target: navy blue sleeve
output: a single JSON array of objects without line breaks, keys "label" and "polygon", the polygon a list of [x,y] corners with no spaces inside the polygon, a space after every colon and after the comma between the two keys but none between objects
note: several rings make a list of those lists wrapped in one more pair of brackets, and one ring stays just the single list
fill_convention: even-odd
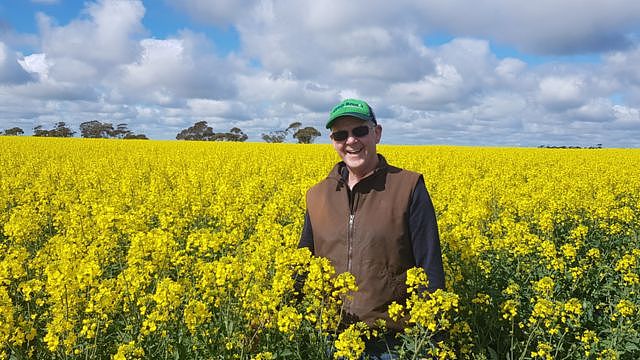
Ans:
[{"label": "navy blue sleeve", "polygon": [[423,268],[427,276],[429,283],[428,290],[432,292],[438,289],[444,289],[445,283],[440,242],[435,212],[433,205],[425,185],[423,177],[421,176],[412,194],[409,212],[409,228],[411,240],[416,266]]},{"label": "navy blue sleeve", "polygon": [[310,219],[308,209],[305,213],[304,223],[302,232],[300,240],[298,246],[298,248],[306,247],[310,249],[312,255],[315,255],[314,251],[314,247],[312,227]]}]

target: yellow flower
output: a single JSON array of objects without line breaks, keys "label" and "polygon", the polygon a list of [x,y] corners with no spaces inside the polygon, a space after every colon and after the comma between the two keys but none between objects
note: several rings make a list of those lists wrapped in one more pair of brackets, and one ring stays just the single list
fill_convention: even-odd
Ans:
[{"label": "yellow flower", "polygon": [[192,334],[196,334],[200,326],[209,321],[212,315],[210,311],[207,308],[206,304],[200,301],[196,300],[191,300],[187,305],[184,310],[184,320],[189,330]]},{"label": "yellow flower", "polygon": [[581,335],[577,335],[575,339],[579,340],[582,345],[582,347],[584,351],[585,357],[586,357],[590,356],[592,352],[591,350],[593,345],[599,342],[599,339],[594,331],[590,330],[585,330]]},{"label": "yellow flower", "polygon": [[553,360],[553,353],[552,355],[553,348],[550,344],[542,342],[538,343],[537,350],[538,351],[535,351],[531,352],[531,357],[534,358],[539,358],[547,360]]},{"label": "yellow flower", "polygon": [[[530,323],[534,323],[540,319],[546,319],[548,320],[554,316],[555,312],[555,306],[553,302],[547,299],[542,298],[538,298],[534,305],[534,307],[529,320]],[[547,325],[552,323],[548,322],[547,321]]]},{"label": "yellow flower", "polygon": [[587,257],[588,257],[594,260],[599,260],[601,256],[601,254],[600,249],[596,248],[591,248],[587,253]]},{"label": "yellow flower", "polygon": [[637,272],[636,268],[638,267],[638,258],[632,254],[626,254],[616,262],[615,270],[621,273],[625,282],[629,285],[635,285],[640,284],[640,277]]},{"label": "yellow flower", "polygon": [[502,292],[504,294],[508,296],[512,296],[517,295],[520,291],[520,287],[518,284],[514,283],[510,283]]},{"label": "yellow flower", "polygon": [[572,244],[565,244],[561,246],[561,250],[563,254],[564,257],[570,260],[571,260],[575,259],[577,255],[577,251],[576,247]]},{"label": "yellow flower", "polygon": [[511,299],[509,299],[502,303],[501,307],[502,317],[507,320],[512,321],[515,317],[517,315],[518,311],[519,302],[515,300]]},{"label": "yellow flower", "polygon": [[351,324],[347,329],[340,333],[334,343],[336,350],[333,355],[335,360],[343,358],[349,360],[355,360],[360,358],[365,349],[365,344],[362,338],[368,332],[366,325],[360,322],[355,324]]},{"label": "yellow flower", "polygon": [[291,334],[295,332],[299,327],[303,316],[296,311],[295,308],[288,306],[284,306],[278,313],[278,318],[277,322],[278,328],[281,332],[287,334]]},{"label": "yellow flower", "polygon": [[629,317],[634,315],[636,311],[636,305],[632,302],[626,299],[622,299],[624,300],[619,301],[617,305],[616,306],[616,311],[611,317],[611,319],[615,321],[618,317]]},{"label": "yellow flower", "polygon": [[415,267],[408,270],[407,273],[406,283],[408,287],[408,293],[411,293],[421,288],[428,288],[428,280],[426,274],[422,268]]},{"label": "yellow flower", "polygon": [[567,319],[569,319],[576,322],[583,313],[582,303],[579,299],[575,298],[571,298],[563,305],[562,318],[562,322],[565,323]]},{"label": "yellow flower", "polygon": [[538,294],[542,296],[548,297],[552,295],[553,293],[555,284],[552,278],[548,276],[544,277],[538,281],[533,283],[533,290]]},{"label": "yellow flower", "polygon": [[604,349],[597,355],[596,359],[599,360],[618,360],[619,358],[619,354],[613,349]]},{"label": "yellow flower", "polygon": [[392,320],[397,321],[404,316],[403,310],[403,306],[399,304],[394,301],[389,305],[388,312],[389,316]]},{"label": "yellow flower", "polygon": [[478,293],[475,298],[471,299],[472,303],[482,305],[490,305],[491,303],[491,298],[489,295],[482,293]]},{"label": "yellow flower", "polygon": [[140,359],[144,357],[145,353],[143,349],[135,345],[135,341],[131,341],[127,343],[121,344],[118,348],[117,353],[113,356],[113,360]]},{"label": "yellow flower", "polygon": [[254,357],[251,359],[256,360],[271,360],[275,359],[274,355],[270,352],[266,351],[268,352],[263,352],[259,353]]}]

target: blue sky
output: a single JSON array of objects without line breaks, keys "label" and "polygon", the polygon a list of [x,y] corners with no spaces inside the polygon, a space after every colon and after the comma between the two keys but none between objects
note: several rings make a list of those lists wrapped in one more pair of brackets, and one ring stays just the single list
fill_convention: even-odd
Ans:
[{"label": "blue sky", "polygon": [[295,120],[322,130],[322,142],[328,142],[323,124],[330,108],[344,97],[360,97],[371,103],[383,127],[383,143],[522,146],[563,145],[622,147],[640,147],[640,32],[640,2],[628,0],[554,1],[486,0],[482,7],[469,11],[472,1],[425,2],[409,0],[387,1],[235,0],[85,0],[1,0],[0,5],[0,130],[18,125],[29,135],[34,125],[49,127],[61,120],[74,127],[87,120],[129,124],[129,128],[155,139],[172,139],[182,129],[204,119],[218,132],[239,126],[254,141],[261,141],[261,133],[282,129]]}]

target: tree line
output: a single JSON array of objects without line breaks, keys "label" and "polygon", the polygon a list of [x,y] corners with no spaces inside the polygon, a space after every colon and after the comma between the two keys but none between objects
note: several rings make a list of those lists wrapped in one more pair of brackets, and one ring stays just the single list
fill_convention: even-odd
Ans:
[{"label": "tree line", "polygon": [[558,149],[602,149],[604,145],[600,144],[596,144],[595,146],[589,146],[585,147],[577,146],[567,146],[565,145],[559,146],[541,145],[537,147],[539,148]]},{"label": "tree line", "polygon": [[289,134],[300,143],[306,144],[313,143],[317,137],[322,134],[316,129],[310,126],[302,128],[302,124],[299,122],[294,122],[289,125],[286,129],[282,130],[278,130],[267,133],[262,133],[262,138],[265,142],[272,143],[283,143]]},{"label": "tree line", "polygon": [[[128,125],[124,123],[119,124],[114,127],[111,123],[103,123],[96,120],[80,123],[79,129],[81,137],[86,138],[103,138],[126,139],[149,139],[145,134],[136,134],[132,131],[128,129]],[[38,137],[59,137],[66,138],[73,137],[76,133],[66,123],[61,121],[56,123],[51,129],[45,129],[42,125],[38,125],[33,128],[33,136]],[[0,135],[11,136],[24,135],[24,130],[18,127],[14,127],[0,132]]]},{"label": "tree line", "polygon": [[228,132],[219,132],[221,133],[214,132],[212,127],[208,126],[207,121],[199,121],[190,127],[179,132],[176,136],[176,140],[206,141],[231,141],[242,142],[247,141],[248,137],[239,127],[234,127]]},{"label": "tree line", "polygon": [[[242,142],[247,140],[248,136],[238,127],[234,127],[227,132],[214,132],[212,127],[208,125],[206,121],[199,121],[190,127],[179,132],[176,136],[176,140],[209,141],[237,141]],[[300,143],[308,144],[313,142],[321,133],[316,129],[312,127],[306,127],[302,128],[301,122],[293,122],[285,130],[278,130],[262,134],[262,138],[265,142],[272,143],[283,143],[290,134]]]},{"label": "tree line", "polygon": [[[233,127],[227,132],[214,132],[213,128],[204,121],[198,121],[191,126],[180,131],[176,136],[176,140],[207,141],[223,141],[244,142],[249,138],[239,127]],[[81,138],[139,139],[149,139],[145,134],[136,134],[128,128],[128,124],[122,123],[115,126],[111,123],[92,120],[80,124],[79,129]],[[309,126],[305,127],[299,122],[293,122],[285,129],[262,134],[262,139],[269,143],[283,143],[290,134],[299,143],[304,144],[313,143],[321,133],[316,129]],[[63,121],[57,123],[50,129],[45,129],[42,125],[38,125],[33,128],[33,136],[40,137],[73,137],[76,133]],[[24,135],[24,130],[18,127],[14,127],[0,131],[0,135],[11,136]]]}]

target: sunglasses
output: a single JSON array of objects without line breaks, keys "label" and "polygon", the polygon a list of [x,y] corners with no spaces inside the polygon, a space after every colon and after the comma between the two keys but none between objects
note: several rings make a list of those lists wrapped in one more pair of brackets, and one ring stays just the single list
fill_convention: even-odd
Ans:
[{"label": "sunglasses", "polygon": [[[368,135],[370,131],[370,127],[366,125],[362,125],[364,126],[359,126],[352,129],[351,132],[354,137],[360,138],[364,137]],[[340,130],[342,131],[337,131],[330,134],[330,138],[335,141],[339,142],[344,141],[349,137],[349,130]]]}]

